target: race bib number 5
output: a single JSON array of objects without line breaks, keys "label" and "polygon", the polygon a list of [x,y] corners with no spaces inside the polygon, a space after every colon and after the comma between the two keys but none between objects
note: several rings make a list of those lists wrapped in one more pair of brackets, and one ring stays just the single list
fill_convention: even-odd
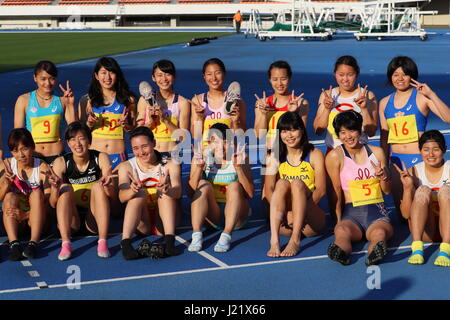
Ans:
[{"label": "race bib number 5", "polygon": [[354,207],[383,202],[384,202],[381,189],[380,183],[378,178],[369,178],[371,179],[349,181],[350,190],[350,194],[352,199],[352,202]]},{"label": "race bib number 5", "polygon": [[415,115],[410,115],[406,116],[403,116],[387,119],[387,123],[389,128],[388,143],[406,143],[415,142],[418,140],[418,136],[417,125]]}]

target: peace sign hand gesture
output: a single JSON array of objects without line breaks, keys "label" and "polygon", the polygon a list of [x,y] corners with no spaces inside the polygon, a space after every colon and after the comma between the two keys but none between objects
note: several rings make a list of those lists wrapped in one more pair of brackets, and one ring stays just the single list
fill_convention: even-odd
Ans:
[{"label": "peace sign hand gesture", "polygon": [[118,177],[118,175],[116,174],[114,175],[102,176],[99,180],[103,187],[107,187],[110,186],[113,181],[113,179]]},{"label": "peace sign hand gesture", "polygon": [[291,98],[288,105],[288,111],[295,112],[297,111],[300,106],[300,101],[301,101],[304,94],[303,92],[299,97],[295,98],[295,93],[293,89],[291,96]]},{"label": "peace sign hand gesture", "polygon": [[403,185],[404,189],[409,189],[413,188],[414,184],[414,182],[413,178],[407,169],[405,164],[402,160],[402,165],[403,169],[401,169],[396,165],[398,164],[393,163],[393,165],[397,172],[399,173],[400,179]]},{"label": "peace sign hand gesture", "polygon": [[329,110],[333,109],[334,103],[334,101],[332,97],[332,87],[331,84],[328,91],[325,91],[322,87],[322,92],[324,96],[323,105],[324,103],[325,108]]},{"label": "peace sign hand gesture", "polygon": [[59,83],[59,87],[63,93],[63,95],[61,98],[66,105],[74,105],[75,100],[73,92],[70,87],[69,80],[67,80],[66,83],[66,88],[65,88],[60,84]]},{"label": "peace sign hand gesture", "polygon": [[162,193],[163,194],[167,194],[168,191],[171,185],[170,182],[169,170],[166,167],[163,172],[161,169],[161,167],[159,167],[159,175],[160,179],[156,187],[158,191]]},{"label": "peace sign hand gesture", "polygon": [[358,85],[358,90],[359,94],[358,97],[354,99],[355,103],[362,109],[363,109],[367,108],[368,101],[367,90],[368,86],[366,85],[362,91],[359,82]]},{"label": "peace sign hand gesture", "polygon": [[143,188],[143,184],[142,183],[139,179],[139,177],[136,169],[133,169],[133,174],[132,174],[129,172],[127,172],[127,174],[130,180],[130,189],[132,190],[134,194],[136,194]]},{"label": "peace sign hand gesture", "polygon": [[266,92],[264,91],[261,99],[257,94],[254,94],[254,95],[256,99],[255,105],[255,109],[259,109],[263,114],[267,114],[270,110],[269,106],[267,102],[266,96]]},{"label": "peace sign hand gesture", "polygon": [[200,141],[197,146],[197,150],[192,144],[192,149],[194,153],[193,156],[192,160],[192,164],[202,168],[204,167],[206,162],[203,152],[202,148],[202,144]]},{"label": "peace sign hand gesture", "polygon": [[123,127],[125,127],[127,125],[128,115],[129,114],[127,106],[126,108],[125,106],[122,114],[118,121],[119,125]]},{"label": "peace sign hand gesture", "polygon": [[382,167],[381,168],[381,163],[375,164],[372,160],[370,161],[372,166],[375,170],[375,176],[381,180],[381,181],[385,181],[388,179],[388,175],[386,170]]},{"label": "peace sign hand gesture", "polygon": [[201,105],[200,100],[199,102],[198,97],[196,94],[196,99],[197,101],[195,102],[191,100],[188,100],[190,103],[194,108],[194,112],[196,115],[198,120],[199,119],[204,119],[205,117],[205,107]]},{"label": "peace sign hand gesture", "polygon": [[49,170],[44,172],[45,175],[48,179],[48,181],[51,187],[57,189],[58,191],[60,187],[62,183],[62,182],[61,178],[56,174],[55,173],[50,165],[48,166]]},{"label": "peace sign hand gesture", "polygon": [[418,93],[423,95],[428,98],[432,95],[433,91],[431,89],[427,84],[423,83],[421,83],[411,78],[411,86],[415,87],[417,89]]},{"label": "peace sign hand gesture", "polygon": [[241,168],[242,166],[245,162],[246,156],[245,149],[247,144],[243,144],[242,146],[238,145],[237,148],[236,152],[233,153],[232,158],[232,162],[234,167],[237,168]]},{"label": "peace sign hand gesture", "polygon": [[6,161],[2,159],[1,159],[3,163],[5,172],[5,176],[7,180],[11,183],[15,180],[16,176],[13,172],[9,164],[9,162],[7,159]]}]

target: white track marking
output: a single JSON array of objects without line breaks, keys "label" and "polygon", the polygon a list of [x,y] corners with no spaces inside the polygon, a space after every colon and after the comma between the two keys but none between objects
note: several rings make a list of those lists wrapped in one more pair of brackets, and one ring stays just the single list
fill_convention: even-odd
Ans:
[{"label": "white track marking", "polygon": [[[198,269],[189,270],[174,272],[145,275],[98,280],[67,284],[48,285],[44,282],[38,282],[38,287],[33,287],[23,288],[4,290],[0,291],[0,294],[38,290],[43,287],[54,288],[58,288],[77,285],[87,285],[116,282],[161,277],[177,275],[191,274],[204,272],[226,270],[250,267],[279,264],[303,261],[315,260],[328,258],[327,255],[321,255],[309,257],[297,258],[285,260],[270,261],[229,266],[225,267],[218,267]],[[389,251],[393,251],[401,249],[408,249],[412,246],[403,246],[397,247],[388,248]],[[368,252],[366,251],[361,251],[357,252],[352,252],[352,255],[356,255]],[[426,247],[434,245],[439,245],[439,243],[430,243],[425,245]]]},{"label": "white track marking", "polygon": [[[196,252],[200,255],[212,262],[216,264],[220,267],[226,268],[230,266],[218,259],[213,256],[202,250],[198,252]],[[179,236],[175,236],[176,240],[181,243],[187,247],[189,246],[189,242]]]}]

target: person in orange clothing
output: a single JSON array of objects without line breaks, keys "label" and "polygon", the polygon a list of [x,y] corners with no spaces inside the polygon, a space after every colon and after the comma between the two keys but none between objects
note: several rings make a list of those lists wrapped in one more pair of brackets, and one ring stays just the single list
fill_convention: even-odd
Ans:
[{"label": "person in orange clothing", "polygon": [[242,21],[242,16],[240,12],[240,10],[239,9],[233,17],[233,21],[235,22],[236,33],[240,33],[240,29]]}]

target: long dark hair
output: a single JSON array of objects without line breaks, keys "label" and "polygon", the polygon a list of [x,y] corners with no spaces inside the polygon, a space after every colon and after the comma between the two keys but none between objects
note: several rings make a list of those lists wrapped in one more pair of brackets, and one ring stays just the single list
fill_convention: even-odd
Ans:
[{"label": "long dark hair", "polygon": [[120,104],[129,105],[131,102],[131,98],[136,96],[134,94],[131,90],[130,92],[129,86],[125,79],[124,75],[119,65],[116,60],[110,57],[101,57],[97,62],[93,71],[90,85],[89,90],[89,98],[93,107],[98,107],[104,105],[104,101],[102,89],[98,81],[95,76],[103,66],[107,70],[116,74],[116,81],[114,86],[114,90],[116,93],[116,99]]},{"label": "long dark hair", "polygon": [[281,134],[280,134],[282,130],[293,130],[291,129],[299,130],[303,133],[300,142],[300,146],[302,153],[301,160],[303,161],[309,153],[311,151],[314,149],[314,145],[309,142],[306,128],[300,116],[297,112],[291,112],[287,111],[279,119],[277,125],[277,133],[279,145],[280,162],[286,161],[287,157],[287,148],[281,138]]}]

